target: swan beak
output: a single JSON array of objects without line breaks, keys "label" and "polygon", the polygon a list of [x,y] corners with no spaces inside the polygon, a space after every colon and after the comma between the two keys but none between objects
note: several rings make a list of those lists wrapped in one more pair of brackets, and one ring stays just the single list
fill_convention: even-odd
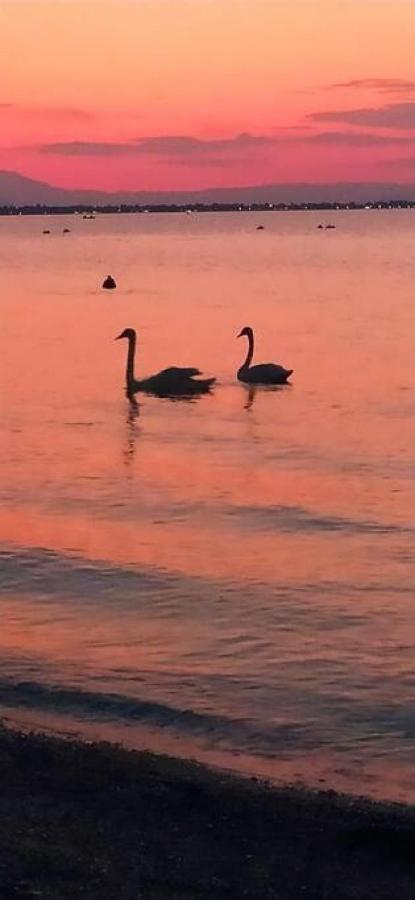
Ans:
[{"label": "swan beak", "polygon": [[237,338],[240,338],[242,335],[242,330],[237,336]]},{"label": "swan beak", "polygon": [[113,339],[116,340],[117,340],[123,337],[123,334],[122,334],[118,335],[118,336]]}]

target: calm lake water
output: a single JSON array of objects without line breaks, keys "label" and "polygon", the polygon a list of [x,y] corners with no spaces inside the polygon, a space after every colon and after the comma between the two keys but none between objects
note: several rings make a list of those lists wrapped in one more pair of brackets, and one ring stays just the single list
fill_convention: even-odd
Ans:
[{"label": "calm lake water", "polygon": [[[1,314],[0,637],[0,715],[9,720],[186,755],[242,771],[396,799],[415,800],[414,543],[414,260],[415,212],[407,211],[96,216],[0,218]],[[127,326],[138,329],[137,377],[172,364],[196,366],[219,380],[212,394],[191,402],[140,397],[138,409],[130,407],[123,393],[126,344],[112,339]],[[256,329],[256,362],[272,360],[295,370],[289,387],[250,391],[235,378],[247,347],[235,335],[246,324]],[[109,272],[117,279],[117,291],[104,292],[99,285]],[[336,230],[318,231],[317,223],[335,222]]]}]

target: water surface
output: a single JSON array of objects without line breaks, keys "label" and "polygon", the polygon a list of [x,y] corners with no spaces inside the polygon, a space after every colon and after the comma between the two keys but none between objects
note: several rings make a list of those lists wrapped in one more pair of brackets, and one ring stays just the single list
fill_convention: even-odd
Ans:
[{"label": "water surface", "polygon": [[[317,230],[324,213],[148,215],[1,218],[0,223],[1,307],[2,462],[0,480],[0,711],[10,718],[193,756],[236,769],[398,799],[415,800],[414,751],[414,401],[413,211],[330,212],[336,231]],[[139,330],[137,377],[171,364],[194,365],[219,379],[213,394],[191,402],[142,397],[134,409],[122,394],[126,346],[112,339],[127,326]],[[250,390],[234,377],[246,348],[235,336],[245,324],[256,329],[258,362],[272,360],[294,369],[291,387]],[[109,272],[117,279],[117,291],[104,292],[99,285]]]}]

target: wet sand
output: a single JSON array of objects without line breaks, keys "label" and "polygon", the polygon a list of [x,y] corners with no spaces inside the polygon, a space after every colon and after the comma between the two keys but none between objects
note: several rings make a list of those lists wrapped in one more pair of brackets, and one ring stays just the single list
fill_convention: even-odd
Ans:
[{"label": "wet sand", "polygon": [[89,898],[111,900],[218,900],[222,898],[261,900],[350,900],[413,900],[415,889],[415,808],[401,805],[380,804],[327,792],[276,788],[255,779],[243,779],[208,769],[195,763],[147,753],[127,751],[110,744],[90,744],[2,729],[0,733],[0,898]]}]

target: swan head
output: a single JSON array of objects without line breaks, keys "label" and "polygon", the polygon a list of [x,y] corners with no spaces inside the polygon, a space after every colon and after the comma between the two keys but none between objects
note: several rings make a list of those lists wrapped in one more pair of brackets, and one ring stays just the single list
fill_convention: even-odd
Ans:
[{"label": "swan head", "polygon": [[136,333],[134,329],[130,328],[127,328],[114,339],[116,340],[126,338],[129,340],[133,339],[136,337]]},{"label": "swan head", "polygon": [[248,338],[253,336],[253,331],[251,327],[247,326],[246,325],[240,332],[237,336],[238,338],[242,336],[247,336]]}]

